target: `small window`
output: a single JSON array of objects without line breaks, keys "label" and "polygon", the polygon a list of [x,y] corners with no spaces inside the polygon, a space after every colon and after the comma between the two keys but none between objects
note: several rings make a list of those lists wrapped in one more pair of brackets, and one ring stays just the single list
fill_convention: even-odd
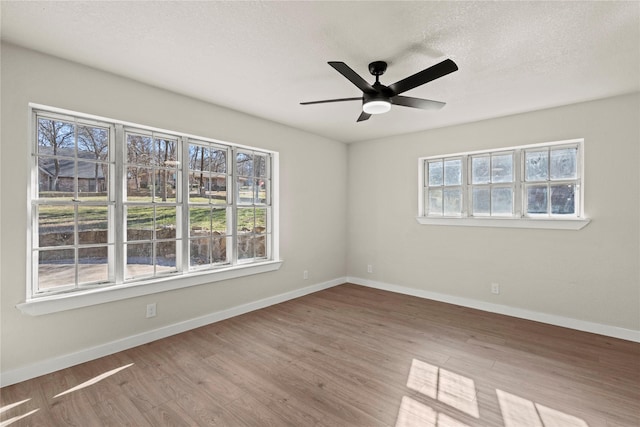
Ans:
[{"label": "small window", "polygon": [[571,219],[582,219],[581,207],[583,194],[581,153],[583,144],[582,140],[514,147],[506,149],[464,153],[444,156],[438,156],[420,159],[420,174],[423,185],[419,199],[419,218],[439,217],[446,218]]}]

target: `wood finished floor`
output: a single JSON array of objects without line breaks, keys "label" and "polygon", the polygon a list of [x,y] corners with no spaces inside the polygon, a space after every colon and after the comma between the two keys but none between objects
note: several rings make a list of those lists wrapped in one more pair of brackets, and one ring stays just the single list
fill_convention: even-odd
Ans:
[{"label": "wood finished floor", "polygon": [[[194,330],[1,389],[1,426],[199,426],[424,426],[453,427],[474,426],[615,427],[640,425],[640,344],[353,285],[346,284]],[[95,378],[97,383],[54,397]]]}]

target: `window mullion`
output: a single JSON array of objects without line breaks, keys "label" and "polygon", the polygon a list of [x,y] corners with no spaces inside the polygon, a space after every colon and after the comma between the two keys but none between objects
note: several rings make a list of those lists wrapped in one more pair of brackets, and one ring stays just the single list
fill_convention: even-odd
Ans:
[{"label": "window mullion", "polygon": [[115,124],[115,175],[114,180],[115,186],[114,190],[115,206],[114,213],[110,227],[113,233],[114,251],[114,271],[116,284],[122,284],[124,281],[125,257],[126,253],[124,245],[125,226],[124,215],[124,201],[126,181],[125,166],[125,134],[123,125]]},{"label": "window mullion", "polygon": [[185,272],[189,271],[189,252],[190,246],[189,223],[189,140],[186,136],[179,139],[182,145],[181,154],[182,158],[179,159],[182,169],[180,174],[182,178],[180,187],[180,194],[177,195],[181,203],[181,217],[178,223],[179,230],[176,231],[182,239],[181,254],[180,264],[178,267],[180,272]]},{"label": "window mullion", "polygon": [[461,180],[462,204],[462,208],[461,217],[469,217],[469,202],[470,198],[468,196],[468,180],[470,175],[468,172],[468,164],[471,164],[468,160],[469,156],[464,155],[461,159],[462,163],[461,168],[461,174],[462,172]]},{"label": "window mullion", "polygon": [[523,217],[523,192],[525,187],[522,185],[523,177],[522,169],[523,161],[522,155],[523,151],[518,149],[514,151],[514,159],[513,163],[515,168],[514,173],[514,215],[517,219]]},{"label": "window mullion", "polygon": [[239,199],[239,192],[236,188],[237,184],[237,151],[234,146],[231,150],[231,192],[231,210],[232,214],[228,224],[231,234],[231,244],[232,250],[231,265],[238,265],[238,251],[237,221],[238,211],[237,207]]}]

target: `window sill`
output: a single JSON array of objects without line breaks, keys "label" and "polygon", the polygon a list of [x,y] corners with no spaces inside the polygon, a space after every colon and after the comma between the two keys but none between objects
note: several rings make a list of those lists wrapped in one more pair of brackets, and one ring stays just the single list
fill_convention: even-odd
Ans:
[{"label": "window sill", "polygon": [[260,263],[243,265],[220,269],[213,272],[192,273],[187,276],[174,276],[161,278],[129,284],[45,297],[34,298],[16,306],[22,313],[34,316],[42,315],[105,303],[136,297],[231,279],[278,270],[282,266],[282,261],[267,261]]},{"label": "window sill", "polygon": [[590,219],[578,219],[574,218],[568,219],[546,218],[538,218],[534,219],[530,218],[454,218],[416,217],[417,222],[423,225],[467,226],[476,227],[522,228],[541,229],[580,230],[590,223]]}]

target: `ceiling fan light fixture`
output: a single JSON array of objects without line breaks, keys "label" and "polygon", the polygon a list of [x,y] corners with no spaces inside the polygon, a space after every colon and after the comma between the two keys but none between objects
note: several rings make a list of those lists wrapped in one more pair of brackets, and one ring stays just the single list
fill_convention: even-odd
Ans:
[{"label": "ceiling fan light fixture", "polygon": [[382,114],[390,111],[391,107],[391,102],[384,100],[371,100],[363,103],[363,110],[365,113],[374,115],[377,114]]}]

